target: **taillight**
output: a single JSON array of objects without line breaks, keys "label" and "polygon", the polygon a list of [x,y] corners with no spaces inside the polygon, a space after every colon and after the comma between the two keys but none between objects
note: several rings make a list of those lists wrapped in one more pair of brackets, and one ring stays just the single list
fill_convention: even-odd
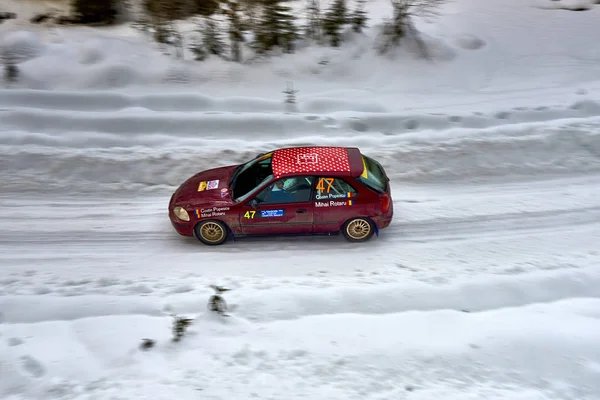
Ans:
[{"label": "taillight", "polygon": [[388,194],[384,194],[383,196],[382,194],[382,199],[381,208],[382,212],[386,212],[389,209],[391,201],[390,197]]}]

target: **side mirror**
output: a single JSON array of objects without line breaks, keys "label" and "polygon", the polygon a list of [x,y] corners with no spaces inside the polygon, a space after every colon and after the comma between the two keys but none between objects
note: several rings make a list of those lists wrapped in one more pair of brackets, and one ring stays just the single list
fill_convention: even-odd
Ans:
[{"label": "side mirror", "polygon": [[253,209],[258,210],[259,207],[258,202],[255,198],[251,200],[249,204],[250,204],[250,205]]}]

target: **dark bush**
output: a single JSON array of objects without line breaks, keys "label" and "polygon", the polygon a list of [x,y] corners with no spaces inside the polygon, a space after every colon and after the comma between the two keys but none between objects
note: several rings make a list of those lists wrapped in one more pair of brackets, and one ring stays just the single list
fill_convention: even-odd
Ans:
[{"label": "dark bush", "polygon": [[193,10],[194,14],[198,14],[203,16],[208,17],[214,14],[218,11],[220,5],[218,0],[192,0]]},{"label": "dark bush", "polygon": [[4,80],[9,83],[14,83],[18,81],[19,74],[19,70],[17,66],[15,64],[9,63],[5,63],[4,68]]},{"label": "dark bush", "polygon": [[143,0],[143,8],[153,17],[163,19],[168,21],[184,19],[190,17],[193,13],[193,6],[189,0]]},{"label": "dark bush", "polygon": [[207,17],[216,13],[219,8],[219,0],[143,0],[143,7],[150,15],[167,20],[179,20],[188,18],[195,15],[199,15]]},{"label": "dark bush", "polygon": [[73,13],[77,22],[83,24],[113,24],[115,21],[118,13],[117,4],[117,0],[72,0]]},{"label": "dark bush", "polygon": [[10,12],[0,12],[0,23],[1,23],[5,20],[11,19],[15,19],[17,18],[17,14]]},{"label": "dark bush", "polygon": [[30,18],[30,22],[34,24],[39,24],[47,21],[53,16],[49,13],[44,13],[42,14],[38,14]]}]

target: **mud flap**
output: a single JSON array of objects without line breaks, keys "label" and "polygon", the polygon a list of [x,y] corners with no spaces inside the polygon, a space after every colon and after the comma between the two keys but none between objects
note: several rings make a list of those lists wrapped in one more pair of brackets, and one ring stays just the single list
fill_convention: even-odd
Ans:
[{"label": "mud flap", "polygon": [[373,224],[375,230],[375,234],[378,238],[379,236],[379,229],[375,221],[370,218],[368,218],[371,223]]}]

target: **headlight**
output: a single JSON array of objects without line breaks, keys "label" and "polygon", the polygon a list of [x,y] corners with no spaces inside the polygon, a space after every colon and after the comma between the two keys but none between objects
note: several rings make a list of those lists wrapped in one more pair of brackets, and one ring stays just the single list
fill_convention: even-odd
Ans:
[{"label": "headlight", "polygon": [[173,211],[174,213],[177,217],[178,218],[183,221],[190,221],[190,218],[188,213],[183,207],[177,206],[176,206]]}]

